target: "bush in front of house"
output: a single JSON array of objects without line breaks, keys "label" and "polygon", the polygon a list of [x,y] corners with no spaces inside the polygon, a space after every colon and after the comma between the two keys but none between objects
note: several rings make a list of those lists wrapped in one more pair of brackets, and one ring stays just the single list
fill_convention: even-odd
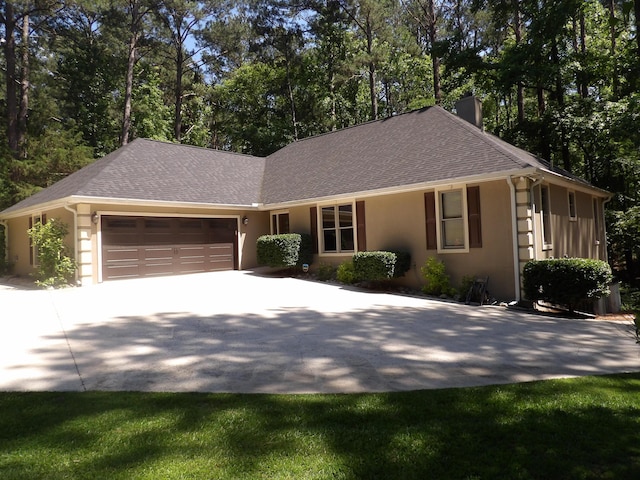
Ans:
[{"label": "bush in front of house", "polygon": [[311,264],[313,259],[313,247],[311,235],[292,233],[293,234],[264,235],[258,238],[257,243],[257,260],[260,265],[272,267],[284,267],[289,268],[306,264]]},{"label": "bush in front of house", "polygon": [[523,273],[523,285],[526,298],[535,302],[541,300],[552,304],[565,306],[572,312],[580,302],[587,300],[595,300],[609,294],[609,285],[613,278],[610,266],[604,261],[591,259],[569,258],[530,261],[525,265]]},{"label": "bush in front of house", "polygon": [[350,285],[355,283],[359,280],[356,275],[355,267],[352,259],[348,261],[344,262],[337,267],[336,274],[336,279],[341,283]]},{"label": "bush in front of house", "polygon": [[64,223],[57,219],[52,219],[45,223],[36,223],[33,227],[28,230],[28,235],[38,252],[38,264],[36,272],[36,284],[45,287],[54,287],[72,284],[76,269],[76,263],[68,254],[68,250],[64,242],[64,240],[68,233],[68,226]]},{"label": "bush in front of house", "polygon": [[428,295],[439,296],[445,295],[448,296],[452,293],[449,277],[445,272],[445,263],[434,257],[429,257],[421,269],[422,275],[425,281],[422,291]]},{"label": "bush in front of house", "polygon": [[405,275],[407,271],[411,268],[411,255],[409,252],[400,250],[389,250],[396,255],[396,260],[394,268],[393,278],[400,278]]},{"label": "bush in front of house", "polygon": [[301,235],[297,234],[280,234],[278,235],[263,235],[257,239],[257,260],[260,265],[272,267],[293,267],[297,265],[300,255]]},{"label": "bush in front of house", "polygon": [[356,276],[359,281],[380,281],[392,279],[394,275],[394,269],[396,261],[396,256],[394,253],[385,251],[373,251],[369,252],[358,252],[353,257],[354,270]]}]

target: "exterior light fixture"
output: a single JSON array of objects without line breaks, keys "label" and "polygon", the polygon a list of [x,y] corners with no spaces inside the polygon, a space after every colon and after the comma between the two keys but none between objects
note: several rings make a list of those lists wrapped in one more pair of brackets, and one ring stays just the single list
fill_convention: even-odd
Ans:
[{"label": "exterior light fixture", "polygon": [[99,219],[100,219],[99,215],[97,212],[93,212],[91,215],[91,219],[92,223],[97,225],[99,223]]},{"label": "exterior light fixture", "polygon": [[249,221],[248,217],[247,216],[243,216],[242,219],[242,224],[244,225],[248,225]]}]

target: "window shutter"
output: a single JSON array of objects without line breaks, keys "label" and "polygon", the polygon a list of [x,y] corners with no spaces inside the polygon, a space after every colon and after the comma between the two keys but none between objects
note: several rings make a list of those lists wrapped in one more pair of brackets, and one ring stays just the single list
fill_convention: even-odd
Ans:
[{"label": "window shutter", "polygon": [[357,246],[359,252],[366,251],[366,234],[365,211],[365,201],[357,201],[356,204],[357,237],[358,235],[357,241],[358,245]]},{"label": "window shutter", "polygon": [[313,253],[315,254],[319,254],[318,241],[317,215],[317,207],[310,207],[310,230],[312,239]]},{"label": "window shutter", "polygon": [[41,222],[44,226],[45,225],[47,221],[47,217],[46,214],[43,213],[41,216]]},{"label": "window shutter", "polygon": [[436,223],[437,225],[435,206],[435,192],[428,192],[424,193],[425,203],[426,231],[427,246],[427,250],[433,250],[437,249],[437,244]]},{"label": "window shutter", "polygon": [[479,186],[467,187],[468,218],[469,236],[469,248],[482,248],[481,218],[480,209],[480,197]]}]

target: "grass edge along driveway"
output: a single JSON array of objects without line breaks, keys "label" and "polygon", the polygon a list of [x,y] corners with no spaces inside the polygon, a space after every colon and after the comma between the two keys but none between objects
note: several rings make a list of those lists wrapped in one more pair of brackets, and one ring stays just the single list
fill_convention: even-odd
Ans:
[{"label": "grass edge along driveway", "polygon": [[0,393],[0,477],[4,479],[46,478],[175,479],[179,478],[254,479],[396,478],[478,479],[507,478],[537,479],[640,478],[640,373],[481,387],[370,394],[297,395],[101,392],[75,393]]}]

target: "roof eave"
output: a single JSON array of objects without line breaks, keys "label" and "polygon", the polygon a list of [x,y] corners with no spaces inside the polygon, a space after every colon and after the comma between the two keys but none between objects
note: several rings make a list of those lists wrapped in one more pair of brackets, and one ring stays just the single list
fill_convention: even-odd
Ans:
[{"label": "roof eave", "polygon": [[138,199],[84,196],[78,196],[74,195],[51,201],[18,209],[5,214],[0,211],[0,219],[10,219],[66,206],[89,203],[90,204],[95,204],[121,206],[133,206],[187,208],[199,208],[229,210],[260,210],[261,203],[241,204],[230,204],[198,202],[182,202]]}]

